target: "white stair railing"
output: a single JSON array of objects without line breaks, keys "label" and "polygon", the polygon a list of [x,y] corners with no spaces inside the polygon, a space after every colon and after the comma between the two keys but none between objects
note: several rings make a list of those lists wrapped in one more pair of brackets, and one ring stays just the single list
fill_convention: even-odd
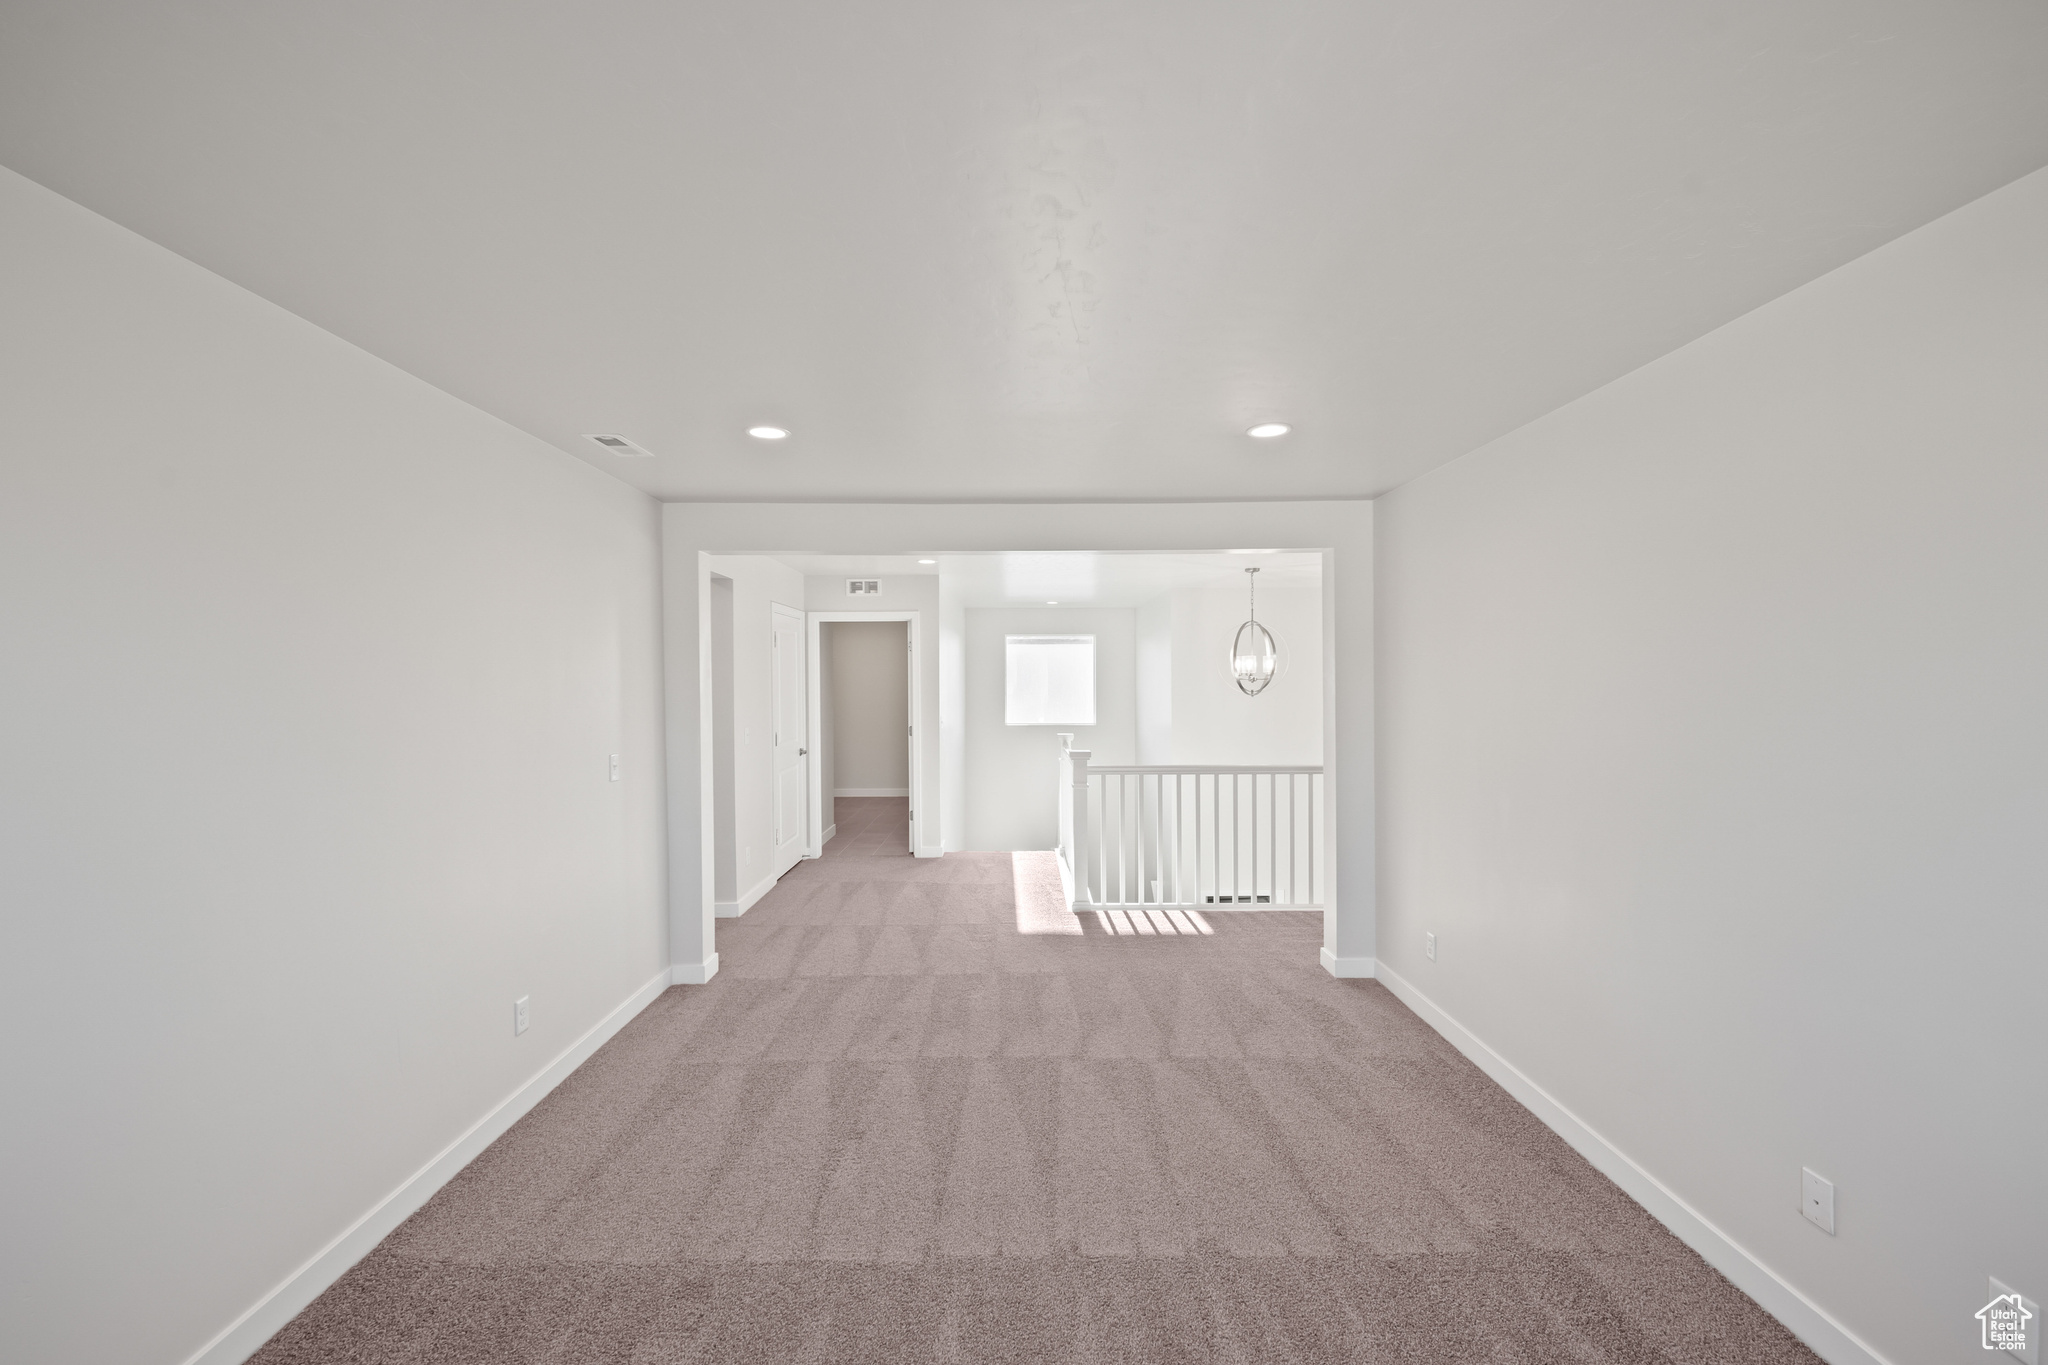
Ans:
[{"label": "white stair railing", "polygon": [[1269,766],[1091,766],[1091,752],[1071,748],[1071,735],[1061,735],[1059,855],[1071,907],[1150,905],[1206,907],[1321,908],[1325,881],[1318,832],[1326,801],[1322,767]]}]

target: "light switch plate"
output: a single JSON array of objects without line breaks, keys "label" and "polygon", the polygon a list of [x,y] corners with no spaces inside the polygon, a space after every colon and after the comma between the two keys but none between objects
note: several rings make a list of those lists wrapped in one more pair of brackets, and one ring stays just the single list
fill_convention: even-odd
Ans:
[{"label": "light switch plate", "polygon": [[1835,1235],[1835,1186],[1810,1169],[1803,1168],[1801,1210],[1804,1217],[1829,1235]]},{"label": "light switch plate", "polygon": [[620,781],[620,756],[613,753],[610,757],[609,775],[611,781]]},{"label": "light switch plate", "polygon": [[2018,1298],[2021,1306],[2029,1316],[2023,1322],[2025,1344],[2023,1349],[2013,1350],[2009,1348],[2004,1352],[2010,1360],[2016,1360],[2028,1365],[2040,1365],[2040,1345],[2042,1333],[2042,1323],[2039,1304],[2023,1295],[1995,1277],[1988,1279],[1990,1302],[1986,1304],[1987,1309],[2000,1298],[2010,1296]]}]

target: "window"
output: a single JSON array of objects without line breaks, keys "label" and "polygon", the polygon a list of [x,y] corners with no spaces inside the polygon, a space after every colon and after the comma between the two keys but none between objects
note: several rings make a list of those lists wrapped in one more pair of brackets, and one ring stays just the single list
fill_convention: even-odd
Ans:
[{"label": "window", "polygon": [[1092,725],[1096,723],[1095,677],[1095,636],[1006,636],[1006,725]]}]

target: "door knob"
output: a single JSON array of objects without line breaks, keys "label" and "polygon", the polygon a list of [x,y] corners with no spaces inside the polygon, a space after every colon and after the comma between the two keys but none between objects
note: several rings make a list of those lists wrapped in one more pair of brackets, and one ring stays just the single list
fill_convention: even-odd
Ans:
[{"label": "door knob", "polygon": [[807,748],[799,748],[798,753],[799,756],[807,756]]}]

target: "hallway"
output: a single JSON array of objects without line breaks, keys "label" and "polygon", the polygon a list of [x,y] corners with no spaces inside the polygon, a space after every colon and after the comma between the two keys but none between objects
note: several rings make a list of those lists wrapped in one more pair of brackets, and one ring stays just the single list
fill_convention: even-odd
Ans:
[{"label": "hallway", "polygon": [[1318,914],[1210,913],[1210,934],[1112,935],[1063,911],[1050,855],[967,854],[922,861],[907,857],[902,799],[841,800],[838,837],[741,918],[718,925],[721,974],[707,986],[670,990],[259,1353],[257,1362],[842,1362],[993,1361],[1790,1362],[1816,1359],[1373,982],[1334,980],[1317,967]]}]

